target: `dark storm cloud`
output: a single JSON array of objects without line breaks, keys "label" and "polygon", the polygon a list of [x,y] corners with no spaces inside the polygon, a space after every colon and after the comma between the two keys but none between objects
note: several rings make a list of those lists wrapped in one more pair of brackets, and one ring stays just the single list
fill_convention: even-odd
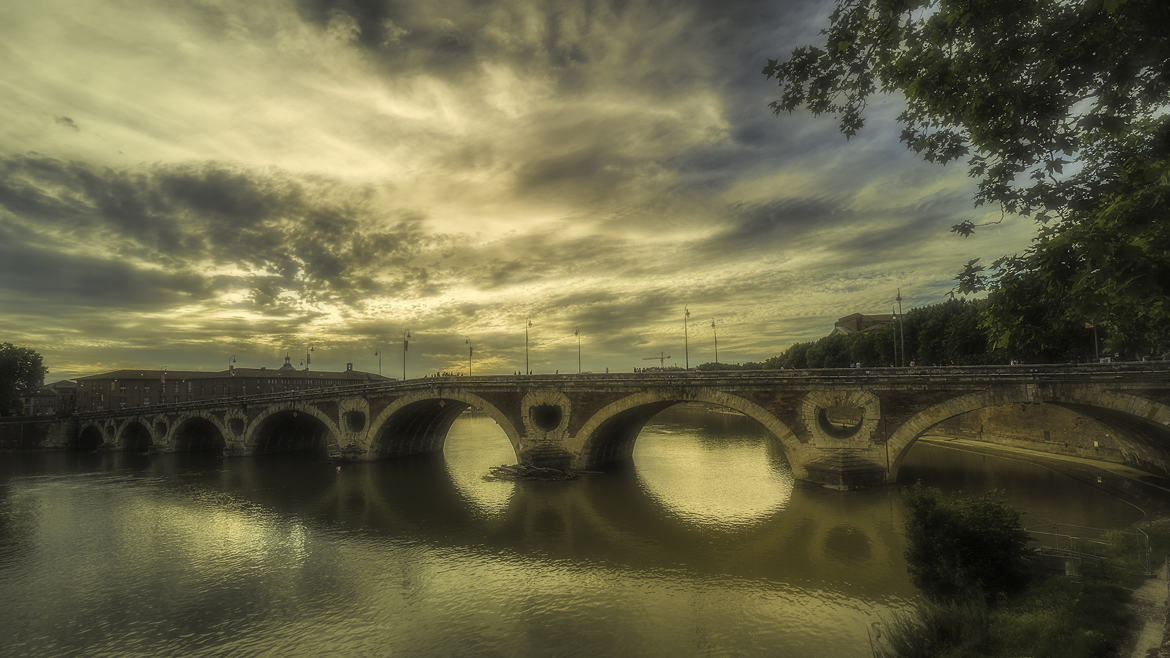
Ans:
[{"label": "dark storm cloud", "polygon": [[[186,270],[206,263],[241,266],[253,273],[247,280],[256,304],[275,304],[281,294],[288,291],[303,299],[337,299],[353,304],[382,288],[372,274],[377,267],[403,266],[413,253],[441,238],[423,235],[416,219],[386,222],[363,205],[363,192],[281,174],[260,174],[213,163],[152,167],[140,172],[128,172],[33,156],[0,159],[0,205],[17,220],[78,242],[100,243],[124,257]],[[392,279],[398,293],[407,294],[426,281],[426,271],[404,267]],[[433,283],[421,292],[433,292]]]},{"label": "dark storm cloud", "polygon": [[205,296],[209,291],[209,281],[195,272],[170,272],[140,267],[77,253],[64,253],[51,248],[32,245],[10,228],[0,227],[0,294],[7,298],[5,307],[20,299],[21,305],[99,308],[110,311],[133,310],[146,310],[178,304]]},{"label": "dark storm cloud", "polygon": [[731,207],[732,216],[727,228],[702,247],[718,251],[733,250],[748,250],[756,248],[772,248],[804,236],[810,232],[857,220],[856,214],[847,208],[847,201],[836,197],[823,196],[817,197],[780,199],[765,203],[753,204],[736,204]]},{"label": "dark storm cloud", "polygon": [[79,126],[75,123],[73,119],[67,116],[55,116],[54,121],[59,125],[72,130],[76,132],[80,130]]}]

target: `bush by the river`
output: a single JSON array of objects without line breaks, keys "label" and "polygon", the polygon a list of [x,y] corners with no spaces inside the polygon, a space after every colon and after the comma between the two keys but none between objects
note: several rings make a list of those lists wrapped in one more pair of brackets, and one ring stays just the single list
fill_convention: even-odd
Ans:
[{"label": "bush by the river", "polygon": [[[1050,656],[1064,658],[1116,655],[1134,629],[1134,615],[1127,605],[1133,590],[1146,580],[1132,543],[1133,533],[1111,533],[1099,560],[1085,564],[1078,578],[1046,570],[1031,559],[1018,512],[990,496],[964,497],[943,495],[938,491],[917,486],[908,491],[906,527],[908,569],[924,597],[911,613],[897,615],[882,625],[873,647],[875,655],[908,657],[971,656]],[[1147,530],[1153,540],[1155,563],[1165,557],[1169,533]]]}]

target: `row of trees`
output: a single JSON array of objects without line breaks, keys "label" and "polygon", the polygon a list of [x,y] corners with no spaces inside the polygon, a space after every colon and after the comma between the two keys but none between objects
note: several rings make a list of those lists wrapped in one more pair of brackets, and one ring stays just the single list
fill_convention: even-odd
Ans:
[{"label": "row of trees", "polygon": [[861,333],[834,333],[815,341],[794,344],[782,353],[763,361],[735,365],[707,363],[699,366],[699,370],[730,369],[768,369],[843,368],[859,363],[865,366],[890,366],[898,363],[924,365],[960,365],[1005,364],[1012,360],[1052,363],[1090,360],[1096,357],[1094,341],[1108,338],[1110,334],[1082,323],[1063,322],[1045,331],[1033,324],[1032,332],[1017,331],[1015,340],[1007,347],[998,343],[994,305],[999,302],[991,299],[969,300],[961,298],[909,310],[898,322]]}]

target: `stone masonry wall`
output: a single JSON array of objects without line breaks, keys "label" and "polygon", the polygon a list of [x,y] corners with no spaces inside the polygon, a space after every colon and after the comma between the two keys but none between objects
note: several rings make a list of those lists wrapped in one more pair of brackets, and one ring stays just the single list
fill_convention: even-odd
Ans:
[{"label": "stone masonry wall", "polygon": [[1026,448],[1117,463],[1128,463],[1125,454],[1115,432],[1104,424],[1057,405],[1041,403],[1027,403],[984,408],[949,419],[929,430],[927,434],[988,441],[1010,446]]}]

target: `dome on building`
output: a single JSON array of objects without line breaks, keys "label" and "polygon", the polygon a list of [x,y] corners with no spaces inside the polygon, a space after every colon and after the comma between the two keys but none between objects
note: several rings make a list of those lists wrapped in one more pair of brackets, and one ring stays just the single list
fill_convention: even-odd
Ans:
[{"label": "dome on building", "polygon": [[290,357],[286,354],[285,360],[283,365],[278,370],[285,371],[289,371],[297,369],[291,364]]}]

